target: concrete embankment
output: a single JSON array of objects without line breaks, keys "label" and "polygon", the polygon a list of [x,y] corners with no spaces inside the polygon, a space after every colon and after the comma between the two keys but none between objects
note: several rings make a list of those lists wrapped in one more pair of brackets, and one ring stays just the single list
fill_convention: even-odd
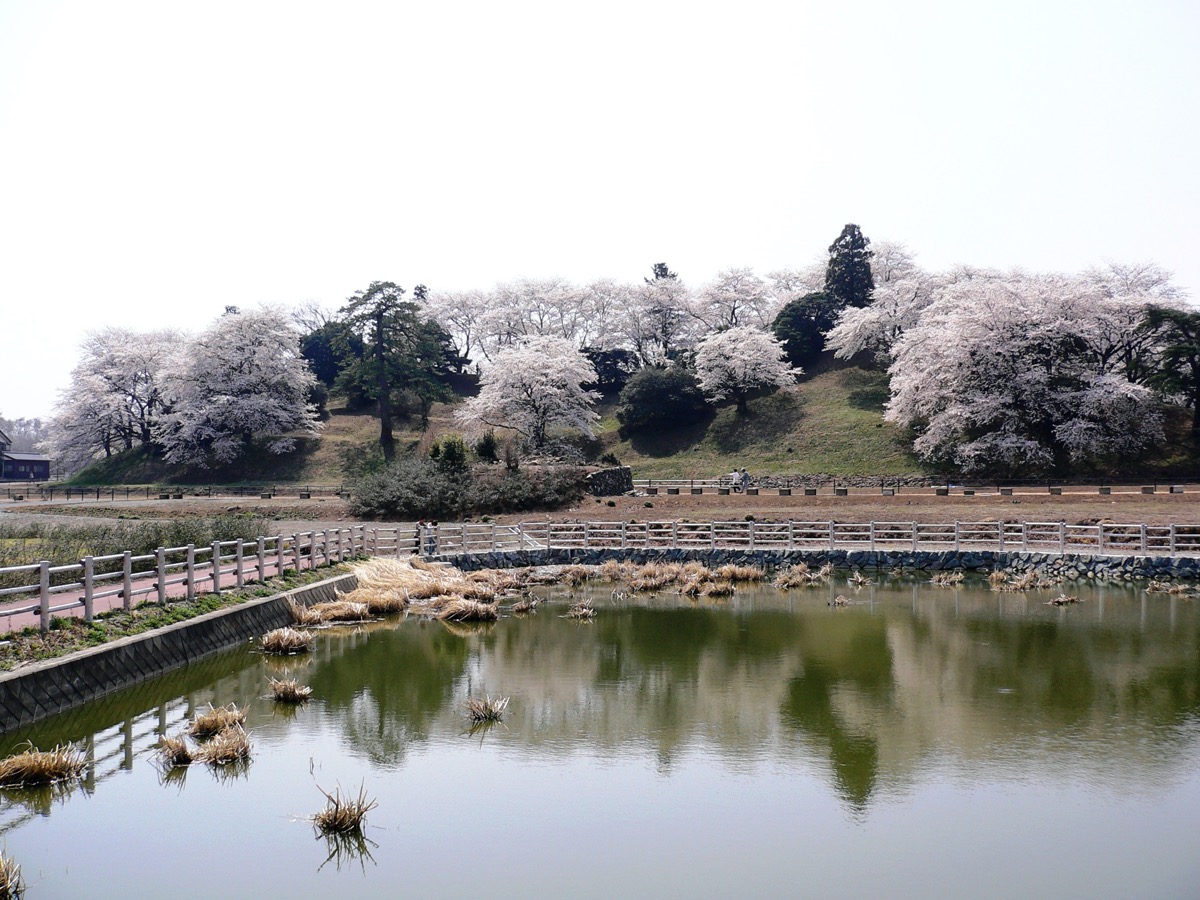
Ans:
[{"label": "concrete embankment", "polygon": [[39,663],[0,676],[0,733],[6,732],[204,658],[292,622],[289,600],[304,605],[334,599],[336,592],[348,592],[357,585],[356,575],[347,573],[276,595],[203,615],[196,618]]}]

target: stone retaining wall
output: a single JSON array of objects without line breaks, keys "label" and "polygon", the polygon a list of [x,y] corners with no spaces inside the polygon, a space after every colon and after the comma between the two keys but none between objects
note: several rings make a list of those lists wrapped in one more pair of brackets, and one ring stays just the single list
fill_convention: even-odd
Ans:
[{"label": "stone retaining wall", "polygon": [[337,591],[350,591],[358,584],[355,574],[344,574],[286,592],[205,614],[196,618],[39,663],[0,676],[0,733],[6,732],[211,655],[290,623],[289,599],[305,605],[334,599]]},{"label": "stone retaining wall", "polygon": [[783,550],[575,549],[548,549],[440,556],[440,559],[466,571],[482,569],[565,564],[598,565],[610,560],[627,560],[634,563],[699,561],[711,567],[730,563],[772,568],[803,562],[813,567],[829,563],[838,568],[889,569],[897,567],[922,570],[965,570],[981,572],[1004,568],[1020,572],[1033,570],[1070,579],[1089,578],[1101,580],[1166,579],[1200,579],[1200,559],[1179,557],[1101,556],[1042,553],[982,551],[814,550]]}]

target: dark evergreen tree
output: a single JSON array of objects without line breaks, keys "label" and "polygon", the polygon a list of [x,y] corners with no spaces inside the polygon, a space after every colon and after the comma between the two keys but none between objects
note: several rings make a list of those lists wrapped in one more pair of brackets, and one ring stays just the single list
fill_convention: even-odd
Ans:
[{"label": "dark evergreen tree", "polygon": [[825,292],[814,292],[792,300],[783,307],[772,324],[772,331],[776,338],[783,343],[790,363],[795,367],[808,368],[824,349],[826,332],[832,328],[842,307],[831,295]]},{"label": "dark evergreen tree", "polygon": [[631,433],[673,428],[698,421],[710,412],[708,404],[699,387],[694,371],[677,362],[668,368],[649,367],[641,369],[631,377],[619,395],[619,407],[616,414],[623,436]]},{"label": "dark evergreen tree", "polygon": [[1193,408],[1192,435],[1200,440],[1200,313],[1169,308],[1152,306],[1147,310],[1144,328],[1156,333],[1162,343],[1158,366],[1146,381],[1162,391],[1183,396]]},{"label": "dark evergreen tree", "polygon": [[825,292],[833,297],[840,307],[865,307],[871,303],[874,285],[870,263],[873,253],[869,248],[870,241],[863,236],[858,226],[852,223],[846,225],[839,236],[829,248],[830,258],[826,269]]},{"label": "dark evergreen tree", "polygon": [[678,278],[677,273],[671,271],[665,262],[653,263],[652,270],[653,277],[644,279],[647,284],[651,284],[655,281],[664,280],[674,280]]}]

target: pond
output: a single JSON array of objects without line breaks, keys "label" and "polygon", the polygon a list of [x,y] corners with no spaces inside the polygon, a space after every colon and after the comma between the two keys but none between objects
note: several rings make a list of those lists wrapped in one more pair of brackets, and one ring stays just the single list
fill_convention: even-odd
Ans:
[{"label": "pond", "polygon": [[[779,592],[762,586],[700,603],[669,594],[613,597],[611,586],[589,589],[599,613],[591,623],[567,619],[566,608],[581,592],[554,588],[536,614],[471,628],[407,618],[322,631],[312,656],[279,662],[243,647],[0,740],[6,752],[27,739],[44,748],[61,741],[79,741],[93,761],[83,782],[71,789],[3,794],[0,821],[6,852],[22,865],[30,897],[236,896],[493,897],[971,896],[1192,897],[1200,886],[1200,625],[1194,600],[1123,587],[1080,588],[1078,605],[1048,606],[1052,592],[994,593],[985,583],[947,588],[902,578],[855,590],[841,579],[823,588]],[[245,769],[215,770],[199,764],[164,776],[151,752],[161,733],[176,734],[197,711],[232,701],[247,707],[254,757]],[[319,788],[357,793],[360,783],[379,806],[369,814],[365,845],[330,843],[304,820],[325,804]],[[315,699],[290,714],[263,697],[269,678],[286,672],[313,686]],[[503,725],[470,732],[462,704],[482,695],[511,697]],[[846,607],[828,605],[835,592],[851,599]]]}]

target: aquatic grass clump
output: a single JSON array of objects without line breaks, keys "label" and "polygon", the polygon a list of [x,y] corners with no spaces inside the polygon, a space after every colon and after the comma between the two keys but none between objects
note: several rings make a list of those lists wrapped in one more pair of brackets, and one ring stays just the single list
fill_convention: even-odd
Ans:
[{"label": "aquatic grass clump", "polygon": [[709,597],[725,597],[732,596],[735,592],[735,585],[733,581],[723,580],[706,582],[701,588],[699,592],[700,596]]},{"label": "aquatic grass clump", "polygon": [[806,564],[800,563],[784,569],[777,570],[772,583],[776,589],[785,590],[806,585],[812,581],[807,577],[810,571]]},{"label": "aquatic grass clump", "polygon": [[499,616],[497,607],[493,604],[485,603],[474,600],[459,598],[455,598],[446,603],[435,616],[438,620],[457,622],[485,622],[496,621]]},{"label": "aquatic grass clump", "polygon": [[285,626],[266,633],[260,639],[260,646],[264,652],[273,654],[286,655],[304,653],[311,650],[315,641],[315,635],[310,632],[305,632]]},{"label": "aquatic grass clump", "polygon": [[0,787],[24,787],[49,785],[79,777],[86,768],[86,762],[81,752],[71,745],[56,745],[52,750],[42,751],[29,744],[26,749],[0,761]]},{"label": "aquatic grass clump", "polygon": [[233,703],[220,707],[215,707],[210,703],[208,712],[202,713],[195,718],[189,728],[189,734],[198,739],[203,740],[213,736],[225,729],[232,726],[242,726],[246,720],[245,712],[241,710]]},{"label": "aquatic grass clump", "polygon": [[575,587],[590,579],[594,573],[594,569],[580,565],[570,565],[565,567],[561,570],[560,577],[561,583],[571,587]]},{"label": "aquatic grass clump", "polygon": [[511,699],[507,697],[492,698],[486,695],[483,699],[472,698],[468,699],[465,704],[467,717],[475,724],[493,723],[501,721],[503,715]]},{"label": "aquatic grass clump", "polygon": [[320,622],[362,622],[369,616],[367,604],[340,598],[336,600],[317,603],[310,607],[310,611],[318,617]]},{"label": "aquatic grass clump", "polygon": [[198,760],[216,766],[224,766],[250,759],[252,748],[249,737],[241,725],[233,725],[221,731],[199,748],[194,756]]},{"label": "aquatic grass clump", "polygon": [[765,580],[766,574],[764,570],[754,566],[731,564],[726,564],[717,568],[713,574],[716,580],[730,581],[734,582],[743,581],[755,582]]},{"label": "aquatic grass clump", "polygon": [[590,600],[582,600],[571,607],[567,613],[567,617],[582,620],[590,619],[595,616],[596,612]]},{"label": "aquatic grass clump", "polygon": [[361,833],[367,813],[377,807],[377,801],[367,798],[364,786],[360,784],[360,788],[356,797],[342,796],[338,786],[332,794],[318,787],[327,800],[325,808],[312,817],[312,822],[322,834],[348,834]]},{"label": "aquatic grass clump", "polygon": [[321,625],[321,615],[311,607],[298,603],[293,599],[289,598],[288,602],[293,621],[297,624],[303,626]]},{"label": "aquatic grass clump", "polygon": [[168,769],[190,765],[196,756],[183,735],[173,737],[164,735],[161,739],[156,749],[158,758]]},{"label": "aquatic grass clump", "polygon": [[273,700],[284,703],[297,704],[305,702],[311,697],[313,690],[311,686],[302,685],[295,679],[281,679],[270,678],[271,695]]},{"label": "aquatic grass clump", "polygon": [[25,888],[21,873],[21,866],[8,856],[6,851],[0,851],[0,900],[15,900],[23,895]]},{"label": "aquatic grass clump", "polygon": [[512,605],[511,610],[514,614],[523,614],[531,612],[535,612],[539,602],[538,598],[530,596],[526,596]]}]

